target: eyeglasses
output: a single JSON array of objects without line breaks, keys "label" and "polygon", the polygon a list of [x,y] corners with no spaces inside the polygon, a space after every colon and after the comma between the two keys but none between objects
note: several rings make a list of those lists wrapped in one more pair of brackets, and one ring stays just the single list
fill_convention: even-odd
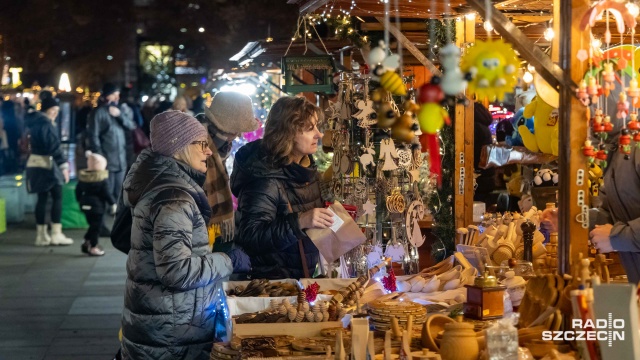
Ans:
[{"label": "eyeglasses", "polygon": [[206,153],[206,151],[209,147],[208,141],[204,140],[205,141],[195,141],[190,144],[196,144],[201,146],[201,152]]}]

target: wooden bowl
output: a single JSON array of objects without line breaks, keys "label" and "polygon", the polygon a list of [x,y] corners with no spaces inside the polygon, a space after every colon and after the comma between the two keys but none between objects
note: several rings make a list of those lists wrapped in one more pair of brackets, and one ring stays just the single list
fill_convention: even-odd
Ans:
[{"label": "wooden bowl", "polygon": [[443,332],[445,324],[454,322],[454,320],[445,315],[439,314],[432,314],[428,315],[427,319],[423,326],[422,333],[422,346],[436,352],[440,351],[439,350],[439,346],[437,345],[435,340],[439,332]]}]

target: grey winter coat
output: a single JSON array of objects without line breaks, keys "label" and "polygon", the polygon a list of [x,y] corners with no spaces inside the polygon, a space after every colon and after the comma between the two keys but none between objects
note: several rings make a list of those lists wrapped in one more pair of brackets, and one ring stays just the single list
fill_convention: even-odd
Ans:
[{"label": "grey winter coat", "polygon": [[135,130],[136,125],[133,119],[133,111],[125,104],[118,106],[122,114],[117,118],[110,115],[109,110],[110,105],[106,104],[98,107],[91,112],[88,118],[87,127],[87,145],[88,149],[95,153],[99,153],[107,159],[107,170],[111,172],[125,171],[127,168],[126,143],[125,131]]},{"label": "grey winter coat", "polygon": [[131,246],[127,262],[127,275],[122,323],[123,337],[123,357],[129,359],[208,359],[214,338],[214,328],[215,306],[213,302],[218,280],[231,274],[232,266],[230,259],[223,253],[211,253],[208,248],[207,225],[211,211],[202,187],[205,175],[174,159],[156,154],[147,149],[142,152],[125,179],[123,194],[125,206],[132,209]]},{"label": "grey winter coat", "polygon": [[613,224],[610,234],[611,245],[619,254],[620,258],[628,277],[628,282],[636,284],[640,281],[640,205],[640,156],[640,150],[634,146],[629,160],[624,160],[624,155],[616,150],[611,157],[609,166],[606,171],[604,178],[604,188],[600,188],[600,197],[603,202],[598,214],[597,224]]}]

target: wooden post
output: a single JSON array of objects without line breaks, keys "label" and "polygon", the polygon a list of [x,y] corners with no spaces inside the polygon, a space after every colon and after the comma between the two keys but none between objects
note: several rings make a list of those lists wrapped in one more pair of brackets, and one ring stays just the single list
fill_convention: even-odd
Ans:
[{"label": "wooden post", "polygon": [[[474,149],[474,113],[473,108],[474,104],[471,100],[468,106],[458,104],[455,108],[455,118],[454,122],[455,132],[455,168],[453,190],[454,188],[455,210],[455,222],[456,228],[461,227],[466,227],[472,223],[473,217],[473,199]],[[469,20],[463,16],[460,21],[456,21],[456,45],[461,46],[466,43],[474,42],[475,38],[475,26],[469,23],[475,21]],[[464,180],[460,181],[462,173],[461,169],[464,169]]]},{"label": "wooden post", "polygon": [[[563,273],[570,273],[570,264],[575,261],[579,261],[578,253],[588,254],[588,229],[584,229],[576,220],[576,216],[582,212],[581,208],[578,204],[578,190],[584,191],[584,203],[588,204],[586,179],[581,187],[576,184],[578,170],[582,169],[587,177],[586,161],[580,150],[587,136],[587,108],[581,104],[569,87],[563,85],[560,89],[559,150],[559,238],[558,261],[559,271]],[[569,78],[576,83],[583,77],[582,69],[575,60],[578,51],[583,46],[586,50],[590,43],[589,32],[579,30],[580,21],[590,5],[588,0],[560,1],[560,36],[560,66],[563,70],[565,78]]]}]

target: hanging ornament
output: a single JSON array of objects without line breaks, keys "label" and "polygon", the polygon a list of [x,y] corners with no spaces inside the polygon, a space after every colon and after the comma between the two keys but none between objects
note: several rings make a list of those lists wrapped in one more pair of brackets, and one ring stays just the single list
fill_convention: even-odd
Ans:
[{"label": "hanging ornament", "polygon": [[366,203],[362,205],[362,207],[364,211],[364,215],[375,215],[375,213],[376,205],[370,202],[372,201],[368,200],[367,201]]},{"label": "hanging ornament", "polygon": [[631,152],[631,138],[630,133],[628,129],[624,128],[621,132],[619,139],[619,146],[620,152],[624,154],[624,157],[627,161]]},{"label": "hanging ornament", "polygon": [[634,78],[632,78],[629,82],[629,87],[626,89],[627,91],[628,96],[632,99],[631,104],[635,104],[640,96],[640,89],[638,86],[638,81]]},{"label": "hanging ornament", "polygon": [[380,146],[380,155],[379,159],[384,159],[384,163],[382,169],[384,171],[389,171],[394,170],[398,168],[393,159],[398,158],[398,154],[393,139],[388,138],[382,140]]},{"label": "hanging ornament", "polygon": [[640,123],[638,120],[638,114],[634,109],[629,115],[630,120],[627,124],[628,129],[633,133],[635,134],[636,132],[640,131]]},{"label": "hanging ornament", "polygon": [[605,115],[603,123],[604,131],[607,133],[611,132],[613,129],[613,124],[609,115]]},{"label": "hanging ornament", "polygon": [[616,117],[619,119],[624,119],[627,117],[629,110],[629,103],[627,100],[627,96],[624,92],[620,92],[619,97],[619,99],[617,103],[617,110]]},{"label": "hanging ornament", "polygon": [[605,83],[605,88],[606,90],[610,90],[614,89],[615,75],[615,73],[613,69],[613,63],[611,62],[607,62],[603,64],[602,78]]},{"label": "hanging ornament", "polygon": [[404,248],[401,244],[395,243],[391,244],[389,244],[386,249],[384,255],[391,258],[393,262],[399,262],[403,261],[405,253],[406,253]]},{"label": "hanging ornament", "polygon": [[377,114],[373,107],[373,101],[369,100],[358,100],[355,105],[360,110],[356,114],[352,115],[354,118],[358,119],[358,126],[362,128],[366,128],[377,123]]},{"label": "hanging ornament", "polygon": [[375,157],[375,151],[373,147],[374,146],[371,146],[365,149],[365,153],[361,155],[359,160],[363,167],[365,167],[369,165],[375,166],[374,155]]},{"label": "hanging ornament", "polygon": [[409,206],[407,210],[407,215],[405,221],[405,228],[407,237],[410,241],[413,246],[418,247],[422,245],[425,241],[425,237],[421,233],[419,223],[424,217],[424,204],[419,200],[414,200]]},{"label": "hanging ornament", "polygon": [[371,66],[374,66],[374,75],[379,77],[380,83],[383,88],[395,95],[403,96],[407,94],[406,88],[400,75],[396,71],[400,64],[400,58],[397,54],[387,55],[387,47],[384,41],[381,40],[378,47],[371,50],[369,54],[369,62]]},{"label": "hanging ornament", "polygon": [[408,100],[403,104],[404,112],[391,127],[391,137],[401,142],[410,143],[414,140],[418,126],[415,122],[414,118],[416,113],[420,108],[414,101]]},{"label": "hanging ornament", "polygon": [[380,245],[375,245],[367,256],[367,260],[369,267],[370,268],[374,267],[382,262],[384,258],[383,251]]},{"label": "hanging ornament", "polygon": [[471,78],[471,73],[464,74],[460,69],[459,62],[460,64],[460,49],[455,44],[451,43],[442,48],[439,53],[440,60],[443,70],[441,85],[443,92],[447,95],[454,96],[460,94],[467,88],[468,82],[467,80]]},{"label": "hanging ornament", "polygon": [[475,45],[468,49],[461,62],[461,71],[468,72],[472,75],[472,79],[468,85],[469,95],[475,95],[477,99],[484,100],[485,98],[491,100],[503,100],[505,92],[511,92],[517,83],[516,72],[519,62],[514,50],[501,39],[498,40],[476,41]]},{"label": "hanging ornament", "polygon": [[591,75],[588,75],[587,80],[588,85],[587,86],[587,92],[590,97],[591,95],[591,102],[595,104],[596,102],[597,104],[597,98],[600,94],[600,86],[598,85],[595,77]]},{"label": "hanging ornament", "polygon": [[595,149],[592,145],[591,141],[590,140],[586,140],[583,147],[582,148],[583,155],[587,158],[587,161],[589,164],[594,162],[596,153]]},{"label": "hanging ornament", "polygon": [[438,84],[431,82],[423,85],[419,88],[418,95],[418,99],[421,104],[421,107],[418,116],[420,127],[423,133],[420,137],[420,141],[423,149],[429,153],[430,161],[430,172],[436,176],[439,188],[442,182],[440,148],[439,142],[437,134],[444,124],[450,125],[449,115],[440,104],[444,97],[444,93]]},{"label": "hanging ornament", "polygon": [[578,88],[576,91],[576,95],[583,105],[588,106],[590,101],[588,92],[587,91],[587,84],[585,80],[584,79],[580,81]]},{"label": "hanging ornament", "polygon": [[601,140],[606,140],[607,136],[605,129],[603,119],[604,121],[604,117],[602,109],[598,108],[596,108],[594,112],[594,117],[592,120],[592,130],[595,136],[599,138]]},{"label": "hanging ornament", "polygon": [[601,167],[603,169],[607,167],[608,153],[606,149],[606,145],[603,143],[601,143],[595,157],[597,165]]},{"label": "hanging ornament", "polygon": [[398,157],[398,167],[403,169],[407,169],[411,166],[412,162],[412,153],[410,149],[399,149],[398,151],[397,149]]},{"label": "hanging ornament", "polygon": [[402,79],[399,74],[394,71],[386,71],[381,75],[380,79],[380,83],[383,88],[388,91],[395,95],[401,96],[405,96],[407,94],[405,86]]}]

